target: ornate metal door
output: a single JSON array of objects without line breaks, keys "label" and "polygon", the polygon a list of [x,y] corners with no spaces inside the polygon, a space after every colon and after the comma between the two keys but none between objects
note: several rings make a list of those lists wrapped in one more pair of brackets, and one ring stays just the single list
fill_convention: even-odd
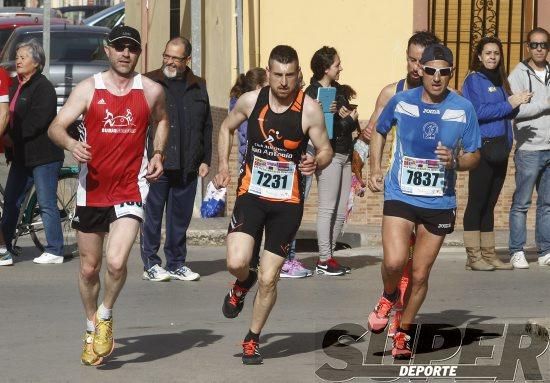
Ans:
[{"label": "ornate metal door", "polygon": [[502,42],[504,50],[504,61],[509,72],[518,62],[522,60],[525,52],[524,42],[526,33],[537,24],[537,0],[429,0],[429,28],[454,52],[456,72],[453,86],[459,90],[468,71],[469,65],[475,45],[483,36],[498,36]]}]

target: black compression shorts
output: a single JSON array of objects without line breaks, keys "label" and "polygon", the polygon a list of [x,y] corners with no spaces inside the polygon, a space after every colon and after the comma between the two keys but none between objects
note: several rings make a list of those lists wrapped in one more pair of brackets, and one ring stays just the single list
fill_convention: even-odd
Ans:
[{"label": "black compression shorts", "polygon": [[235,232],[240,232],[248,234],[256,239],[265,228],[265,238],[264,249],[268,251],[283,257],[287,256],[289,252],[291,244],[300,226],[303,213],[303,204],[298,204],[283,202],[275,202],[264,200],[254,196],[245,194],[237,197],[228,230],[228,234]]},{"label": "black compression shorts", "polygon": [[456,213],[456,209],[431,209],[418,207],[398,200],[384,200],[383,215],[388,216],[393,216],[403,218],[416,224],[422,224],[432,234],[440,236],[444,236],[453,232],[455,223]]}]

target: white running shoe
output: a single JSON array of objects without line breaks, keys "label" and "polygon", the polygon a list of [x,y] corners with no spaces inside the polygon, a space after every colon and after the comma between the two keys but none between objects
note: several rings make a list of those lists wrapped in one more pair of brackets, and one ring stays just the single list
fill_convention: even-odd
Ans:
[{"label": "white running shoe", "polygon": [[42,255],[33,259],[33,262],[37,264],[59,264],[63,263],[64,259],[64,257],[63,256],[59,256],[45,252]]},{"label": "white running shoe", "polygon": [[9,266],[13,265],[13,257],[11,252],[7,251],[4,253],[0,253],[0,266]]},{"label": "white running shoe", "polygon": [[538,258],[538,264],[541,266],[550,266],[550,253],[547,253],[547,254]]},{"label": "white running shoe", "polygon": [[510,262],[513,265],[514,269],[528,269],[529,265],[525,257],[525,255],[523,251],[518,251],[513,253]]},{"label": "white running shoe", "polygon": [[170,275],[171,279],[176,280],[189,281],[193,281],[197,280],[201,277],[198,273],[194,272],[189,268],[185,266],[182,266],[177,269],[173,271],[168,271],[169,275]]},{"label": "white running shoe", "polygon": [[156,264],[149,269],[143,272],[143,274],[142,279],[147,280],[158,282],[169,281],[171,280],[171,277],[169,273],[163,268],[159,265]]}]

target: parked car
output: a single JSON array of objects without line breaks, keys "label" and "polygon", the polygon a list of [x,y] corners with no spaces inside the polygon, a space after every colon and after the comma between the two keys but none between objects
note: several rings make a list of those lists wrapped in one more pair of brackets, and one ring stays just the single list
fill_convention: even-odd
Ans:
[{"label": "parked car", "polygon": [[[104,42],[110,32],[109,28],[99,27],[77,26],[67,24],[65,25],[51,25],[50,62],[50,80],[56,88],[58,109],[63,105],[74,87],[82,80],[108,68],[109,64],[104,49]],[[8,40],[0,57],[0,65],[11,73],[12,77],[15,76],[15,61],[16,47],[18,43],[34,38],[42,40],[43,33],[42,26],[30,26],[16,28]]]},{"label": "parked car", "polygon": [[99,12],[88,18],[83,20],[83,24],[85,25],[106,27],[111,29],[116,26],[124,24],[125,12],[125,3],[120,3],[116,5]]},{"label": "parked car", "polygon": [[81,24],[83,20],[107,8],[107,6],[101,5],[83,5],[79,6],[70,6],[60,7],[56,9],[61,13],[62,17],[69,20],[76,25]]},{"label": "parked car", "polygon": [[[19,16],[35,16],[44,14],[44,8],[19,7],[12,6],[14,7],[0,7],[0,16],[14,17]],[[61,18],[61,13],[56,10],[53,7],[50,11],[51,18]]]},{"label": "parked car", "polygon": [[[37,25],[43,25],[43,16],[41,15],[34,16],[0,17],[0,52],[1,52],[6,42],[11,34],[15,28],[22,26]],[[65,19],[59,18],[51,18],[51,25],[60,24],[67,24],[71,22]]]}]

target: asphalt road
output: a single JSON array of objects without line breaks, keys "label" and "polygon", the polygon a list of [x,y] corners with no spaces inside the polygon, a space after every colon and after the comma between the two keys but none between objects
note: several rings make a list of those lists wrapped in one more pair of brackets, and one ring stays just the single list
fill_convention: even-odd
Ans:
[{"label": "asphalt road", "polygon": [[[352,381],[367,382],[380,373],[398,374],[391,358],[380,353],[391,348],[389,343],[384,346],[385,335],[366,335],[354,343],[345,338],[339,340],[350,345],[337,347],[327,340],[344,332],[327,332],[336,325],[346,329],[351,336],[366,326],[366,317],[376,302],[381,289],[380,266],[380,250],[375,247],[341,251],[343,261],[353,268],[352,274],[342,277],[313,277],[301,280],[280,280],[278,301],[261,336],[261,350],[266,362],[261,366],[242,366],[240,358],[240,343],[248,328],[251,315],[251,293],[240,316],[232,320],[224,318],[221,312],[222,299],[232,279],[225,268],[225,250],[220,247],[193,247],[189,249],[188,265],[202,276],[199,282],[180,282],[156,283],[141,280],[142,265],[137,245],[131,254],[127,283],[114,309],[116,349],[103,367],[87,367],[80,365],[81,336],[86,325],[77,285],[78,257],[60,265],[33,265],[32,258],[38,254],[28,239],[23,239],[23,255],[17,258],[14,267],[0,267],[0,382],[312,382],[323,381],[319,375],[333,381],[356,376],[371,376]],[[473,322],[492,325],[476,333],[488,338],[480,344],[494,346],[489,353],[493,358],[478,358],[473,370],[459,370],[459,374],[487,373],[480,365],[489,365],[489,372],[514,368],[516,382],[524,382],[522,368],[515,369],[515,356],[503,358],[504,341],[513,335],[500,337],[499,326],[508,325],[508,333],[512,333],[512,324],[524,325],[529,318],[550,317],[549,279],[550,267],[542,268],[533,263],[531,269],[503,272],[468,272],[464,270],[464,256],[460,250],[448,249],[441,253],[433,269],[429,294],[418,317],[420,323],[444,324],[448,335]],[[448,359],[438,364],[457,365],[472,351],[464,346],[474,346],[479,342],[462,340],[462,351],[440,339],[433,342],[437,350],[422,350],[416,363],[432,359]],[[550,352],[544,351],[527,369],[528,374],[540,370],[544,381],[550,381]],[[358,355],[359,363],[355,370],[318,370],[326,363],[335,368],[346,369],[345,361]],[[315,261],[313,253],[303,253],[299,255],[311,267]],[[541,341],[527,339],[527,345],[540,346]],[[361,354],[370,367],[361,366]],[[326,344],[333,346],[323,350],[323,337]],[[516,346],[508,344],[508,352]]]}]

